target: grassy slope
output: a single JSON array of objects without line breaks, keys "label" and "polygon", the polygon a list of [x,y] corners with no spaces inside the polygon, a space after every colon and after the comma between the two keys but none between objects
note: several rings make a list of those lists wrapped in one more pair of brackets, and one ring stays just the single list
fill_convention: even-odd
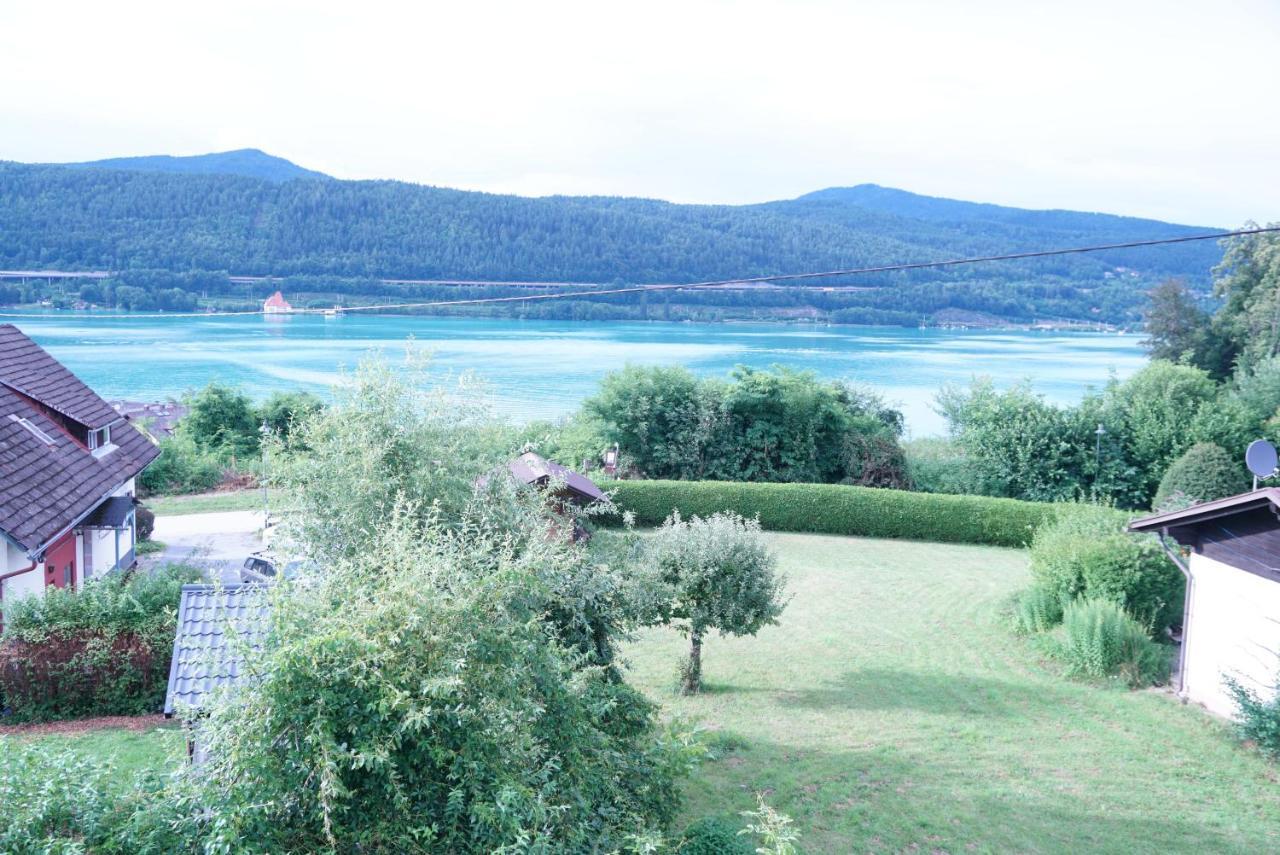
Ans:
[{"label": "grassy slope", "polygon": [[1280,845],[1280,793],[1274,768],[1238,745],[1222,724],[1157,692],[1136,693],[1063,681],[1037,658],[1030,643],[1006,633],[999,611],[1006,596],[1026,583],[1025,553],[1013,550],[803,535],[773,535],[795,596],[780,624],[751,639],[710,638],[703,655],[709,692],[692,699],[672,694],[683,639],[666,630],[648,632],[629,649],[633,678],[671,711],[723,730],[726,749],[689,783],[687,817],[731,813],[751,807],[755,790],[798,822],[806,852],[893,851],[1000,852],[1275,851]]},{"label": "grassy slope", "polygon": [[[752,639],[709,639],[705,652],[706,694],[682,698],[672,692],[683,639],[664,629],[647,633],[628,649],[633,679],[671,711],[719,730],[720,758],[705,764],[688,784],[687,820],[708,814],[732,815],[754,805],[754,792],[763,791],[772,805],[796,818],[806,853],[927,851],[954,852],[1260,852],[1280,849],[1280,793],[1276,769],[1237,744],[1222,724],[1157,692],[1136,693],[1063,681],[1035,656],[1030,643],[1006,633],[999,612],[1005,596],[1026,583],[1025,553],[1005,549],[805,535],[773,535],[795,596],[780,624]],[[170,768],[181,758],[181,732],[163,728],[140,734],[111,731],[45,738],[113,757],[124,769]]]},{"label": "grassy slope", "polygon": [[38,736],[15,738],[27,744],[64,748],[103,760],[110,760],[119,772],[119,778],[122,783],[145,769],[166,771],[173,768],[184,758],[186,749],[185,737],[180,726],[168,725],[143,731],[108,728],[73,734],[56,733]]}]

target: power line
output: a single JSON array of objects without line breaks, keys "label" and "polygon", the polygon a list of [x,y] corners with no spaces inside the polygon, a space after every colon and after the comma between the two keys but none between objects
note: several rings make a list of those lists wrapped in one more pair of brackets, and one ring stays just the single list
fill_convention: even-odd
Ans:
[{"label": "power line", "polygon": [[[641,285],[612,288],[511,296],[378,304],[337,308],[338,313],[382,311],[562,299],[585,296],[602,296],[665,291],[704,290],[745,285],[895,272],[973,264],[1038,258],[1183,243],[1280,232],[1280,225],[1249,229],[1158,239],[981,256],[790,274],[781,274],[680,284]],[[128,314],[127,318],[208,318],[254,316],[268,314],[264,309],[222,312],[168,312]],[[322,314],[333,309],[292,309],[289,314]],[[29,319],[37,316],[21,313],[0,313],[0,317]],[[102,319],[121,316],[86,314],[87,318]]]}]

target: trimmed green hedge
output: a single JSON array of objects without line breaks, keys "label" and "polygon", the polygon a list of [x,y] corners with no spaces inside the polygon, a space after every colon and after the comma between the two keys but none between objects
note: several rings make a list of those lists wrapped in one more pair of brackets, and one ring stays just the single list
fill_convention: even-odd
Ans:
[{"label": "trimmed green hedge", "polygon": [[720,511],[733,511],[748,517],[758,516],[763,529],[1006,546],[1027,546],[1037,528],[1056,518],[1058,505],[989,497],[922,493],[831,484],[639,480],[600,483],[601,488],[611,492],[619,510],[634,513],[637,525],[660,525],[676,508],[685,516],[704,516]]}]

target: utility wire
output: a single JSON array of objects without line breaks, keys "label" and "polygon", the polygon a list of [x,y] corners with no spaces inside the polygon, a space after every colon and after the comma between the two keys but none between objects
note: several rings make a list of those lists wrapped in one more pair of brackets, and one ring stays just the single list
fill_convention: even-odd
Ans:
[{"label": "utility wire", "polygon": [[[601,296],[652,292],[720,289],[736,286],[883,273],[1056,256],[1221,239],[1280,232],[1280,225],[1249,229],[1158,239],[981,256],[804,273],[783,274],[679,284],[659,284],[512,296],[379,304],[335,308],[338,313],[364,312],[563,299],[584,296]],[[100,319],[123,317],[131,319],[152,318],[211,318],[252,316],[269,314],[263,309],[222,312],[165,312],[118,315],[85,315],[81,317]],[[334,309],[299,308],[290,310],[287,314],[321,314]],[[28,319],[41,316],[22,313],[0,313],[0,317]]]}]

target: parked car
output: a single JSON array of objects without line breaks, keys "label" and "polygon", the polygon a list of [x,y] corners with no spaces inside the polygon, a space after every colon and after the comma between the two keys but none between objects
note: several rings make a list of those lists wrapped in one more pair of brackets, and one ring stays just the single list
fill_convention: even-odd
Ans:
[{"label": "parked car", "polygon": [[295,559],[288,562],[284,565],[282,570],[272,561],[259,555],[250,555],[245,561],[240,571],[241,581],[245,583],[271,583],[279,578],[292,579],[309,563],[304,559]]}]

